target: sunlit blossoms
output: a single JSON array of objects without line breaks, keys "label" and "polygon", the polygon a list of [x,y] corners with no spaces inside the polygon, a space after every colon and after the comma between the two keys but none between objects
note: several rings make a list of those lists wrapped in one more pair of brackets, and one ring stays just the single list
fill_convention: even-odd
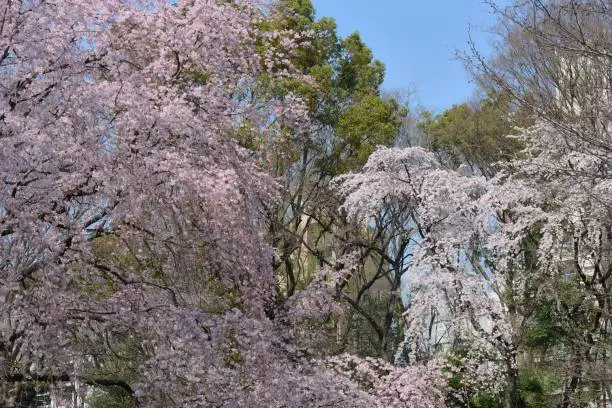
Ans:
[{"label": "sunlit blossoms", "polygon": [[[612,311],[612,198],[609,101],[598,91],[576,99],[582,83],[557,91],[553,117],[536,109],[507,137],[513,118],[523,114],[505,94],[490,94],[478,108],[458,107],[449,115],[408,124],[408,110],[380,92],[385,69],[356,34],[340,39],[333,20],[317,19],[310,1],[208,0],[61,0],[4,0],[0,10],[0,407],[30,406],[31,401],[63,407],[409,407],[526,406],[553,402],[561,407],[607,405],[610,398],[610,330]],[[421,126],[430,131],[417,147],[391,147],[400,128],[416,130]],[[600,53],[589,73],[592,84],[610,88],[595,69],[610,58],[587,34],[582,42]],[[595,39],[607,38],[601,24],[594,24]],[[567,60],[559,59],[553,70],[568,70]],[[468,129],[477,135],[453,135],[457,129]],[[571,97],[569,106],[562,105],[563,91]],[[503,108],[508,119],[491,118]],[[411,133],[404,144],[418,141]]]}]

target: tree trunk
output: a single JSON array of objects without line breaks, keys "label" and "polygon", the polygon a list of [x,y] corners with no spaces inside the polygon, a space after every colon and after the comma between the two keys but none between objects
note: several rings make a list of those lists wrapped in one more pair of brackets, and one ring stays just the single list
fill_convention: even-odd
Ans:
[{"label": "tree trunk", "polygon": [[518,370],[516,366],[516,362],[514,357],[512,357],[506,362],[507,380],[507,387],[505,395],[504,408],[520,408],[520,400],[518,390]]}]

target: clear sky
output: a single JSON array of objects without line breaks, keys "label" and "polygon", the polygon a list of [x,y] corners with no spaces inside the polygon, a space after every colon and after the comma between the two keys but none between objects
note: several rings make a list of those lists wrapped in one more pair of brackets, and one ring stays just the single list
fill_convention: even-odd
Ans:
[{"label": "clear sky", "polygon": [[[461,62],[455,59],[455,50],[467,50],[470,33],[483,55],[489,55],[492,35],[487,32],[497,19],[491,14],[489,7],[478,0],[313,0],[318,17],[328,16],[336,19],[339,34],[344,37],[357,30],[365,42],[373,50],[375,57],[385,63],[387,69],[384,87],[388,89],[413,89],[416,93],[416,100],[427,109],[438,111],[464,101],[473,95],[474,87]],[[501,5],[509,2],[501,0]]]}]

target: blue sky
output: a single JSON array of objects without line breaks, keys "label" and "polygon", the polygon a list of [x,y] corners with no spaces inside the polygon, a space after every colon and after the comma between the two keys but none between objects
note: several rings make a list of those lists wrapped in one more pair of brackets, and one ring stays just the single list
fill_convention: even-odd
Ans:
[{"label": "blue sky", "polygon": [[467,50],[470,32],[480,51],[485,55],[490,53],[492,36],[488,31],[496,20],[487,5],[477,0],[312,0],[319,16],[335,17],[340,35],[344,37],[354,31],[358,31],[367,45],[373,49],[375,57],[385,63],[387,69],[384,87],[388,89],[411,89],[415,91],[415,100],[429,110],[439,111],[466,100],[474,94],[474,87],[461,62],[454,58],[455,50]]}]

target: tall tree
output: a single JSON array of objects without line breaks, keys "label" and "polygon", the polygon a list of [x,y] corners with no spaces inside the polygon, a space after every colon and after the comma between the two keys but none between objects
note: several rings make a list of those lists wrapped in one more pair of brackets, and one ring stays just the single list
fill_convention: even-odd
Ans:
[{"label": "tall tree", "polygon": [[[384,76],[384,65],[373,57],[372,52],[355,32],[343,40],[337,35],[335,22],[329,18],[316,19],[311,1],[286,1],[273,2],[270,18],[262,23],[263,29],[292,34],[296,46],[289,59],[299,72],[310,77],[310,82],[290,77],[279,81],[271,81],[263,74],[252,95],[263,100],[279,100],[299,96],[305,101],[310,121],[308,132],[278,122],[271,142],[286,141],[282,146],[261,144],[248,146],[259,156],[271,151],[280,153],[273,157],[266,157],[266,165],[283,183],[283,195],[279,204],[268,209],[271,241],[278,249],[275,265],[279,282],[279,304],[313,279],[321,266],[334,266],[345,256],[359,252],[364,264],[380,266],[376,272],[360,266],[350,277],[350,285],[341,285],[342,291],[351,291],[353,302],[349,302],[354,313],[364,317],[366,307],[363,303],[379,296],[371,284],[363,286],[357,281],[384,281],[390,276],[382,270],[390,270],[379,259],[385,254],[388,239],[381,235],[365,233],[361,227],[351,224],[338,209],[339,202],[329,184],[332,177],[345,171],[359,169],[377,145],[392,145],[406,112],[394,99],[382,97],[380,89]],[[393,322],[385,317],[381,326],[370,314],[366,320],[373,338],[365,340],[376,344],[371,354],[393,356],[393,351],[385,350]],[[343,332],[340,348],[348,347],[351,325],[336,321],[337,329]],[[384,309],[397,307],[397,299],[389,303],[384,299]],[[261,52],[268,52],[262,45]]]},{"label": "tall tree", "polygon": [[[564,335],[564,366],[561,370],[563,395],[559,405],[572,406],[585,396],[584,389],[591,390],[598,404],[607,404],[610,399],[608,376],[599,371],[605,362],[610,342],[608,289],[610,285],[609,227],[610,192],[602,186],[609,184],[609,165],[612,160],[610,147],[612,115],[610,107],[610,78],[612,34],[612,9],[607,1],[564,0],[516,2],[508,7],[499,7],[490,2],[493,9],[501,18],[498,53],[489,61],[476,53],[472,54],[472,67],[481,81],[505,91],[518,103],[531,109],[539,125],[528,132],[533,148],[529,154],[539,159],[524,168],[526,181],[537,180],[539,191],[554,191],[545,201],[549,211],[557,210],[557,227],[564,231],[554,234],[554,254],[564,254],[566,266],[557,266],[557,272],[564,271],[564,278],[551,285],[550,295],[554,306],[552,313]],[[550,269],[543,268],[547,254],[538,253],[539,271],[545,276]]]},{"label": "tall tree", "polygon": [[453,168],[457,168],[462,165],[469,165],[471,173],[480,174],[491,177],[495,174],[495,165],[500,162],[510,160],[522,148],[519,140],[510,136],[515,132],[515,127],[525,127],[531,122],[530,115],[523,109],[516,109],[507,93],[489,90],[488,96],[473,104],[465,103],[457,105],[434,117],[425,111],[424,118],[418,123],[422,134],[421,143],[429,149],[435,152],[442,162]]},{"label": "tall tree", "polygon": [[[380,398],[382,382],[362,388],[294,343],[292,335],[301,323],[331,310],[334,292],[332,277],[297,293],[272,320],[268,313],[276,295],[272,248],[263,240],[264,211],[279,196],[274,181],[256,167],[249,153],[234,142],[240,131],[255,135],[270,125],[271,117],[289,125],[307,119],[308,112],[297,98],[249,101],[243,94],[265,74],[278,80],[300,74],[274,44],[279,34],[259,29],[264,14],[258,3],[196,0],[182,2],[66,1],[58,2],[14,0],[0,5],[0,267],[0,384],[47,384],[60,396],[66,383],[91,387],[107,396],[114,394],[133,406],[167,407],[248,406],[378,406],[401,396]],[[261,41],[268,42],[275,53],[260,54]],[[312,309],[307,306],[316,298],[329,308]],[[422,387],[414,390],[426,401],[429,397]],[[8,398],[1,405],[10,407],[16,400]]]}]

